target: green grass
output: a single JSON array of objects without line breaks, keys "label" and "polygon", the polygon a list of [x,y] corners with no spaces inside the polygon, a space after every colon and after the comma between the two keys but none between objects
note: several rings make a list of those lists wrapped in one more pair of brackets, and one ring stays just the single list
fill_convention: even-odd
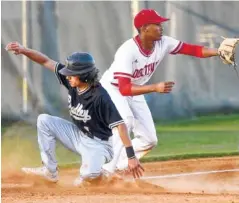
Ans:
[{"label": "green grass", "polygon": [[[238,151],[239,143],[239,115],[229,115],[227,116],[210,116],[197,118],[190,120],[182,120],[168,123],[156,122],[156,128],[159,140],[158,146],[151,151],[143,160],[144,161],[166,160],[171,159],[179,159],[203,157],[214,156],[235,155],[239,155]],[[2,129],[2,165],[7,161],[9,164],[14,162],[17,166],[33,164],[37,166],[40,162],[40,157],[37,143],[36,128],[24,124],[18,123],[9,127]],[[56,151],[59,163],[63,164],[72,162],[76,162],[80,160],[79,156],[67,150],[58,143]]]},{"label": "green grass", "polygon": [[239,131],[228,132],[226,131],[206,131],[202,132],[198,131],[185,131],[167,131],[162,132],[158,131],[159,133],[159,143],[157,147],[150,153],[150,156],[154,155],[161,155],[159,156],[170,155],[182,154],[193,153],[198,153],[221,152],[227,152],[236,151],[239,144]]},{"label": "green grass", "polygon": [[159,140],[159,145],[146,157],[153,157],[180,156],[185,156],[189,154],[192,154],[204,156],[206,154],[226,154],[231,153],[238,152],[239,140],[239,115],[221,115],[217,116],[206,116],[197,118],[190,120],[182,120],[174,122],[164,123],[156,122],[156,128]]}]

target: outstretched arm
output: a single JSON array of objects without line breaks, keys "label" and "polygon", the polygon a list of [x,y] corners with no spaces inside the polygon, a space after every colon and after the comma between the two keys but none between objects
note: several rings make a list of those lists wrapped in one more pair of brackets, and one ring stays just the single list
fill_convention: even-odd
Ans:
[{"label": "outstretched arm", "polygon": [[214,56],[218,56],[219,54],[218,53],[218,49],[213,48],[203,47],[202,50],[202,54],[203,58],[206,58]]},{"label": "outstretched arm", "polygon": [[6,49],[8,51],[12,51],[17,55],[21,54],[26,56],[31,60],[49,69],[54,72],[55,68],[55,66],[57,62],[49,58],[49,57],[38,51],[25,47],[19,43],[17,42],[11,42],[7,44]]},{"label": "outstretched arm", "polygon": [[181,54],[188,55],[201,58],[206,58],[216,56],[220,55],[218,53],[218,49],[205,47],[203,46],[195,45],[193,44],[183,43],[180,49],[177,53],[171,53],[174,54]]}]

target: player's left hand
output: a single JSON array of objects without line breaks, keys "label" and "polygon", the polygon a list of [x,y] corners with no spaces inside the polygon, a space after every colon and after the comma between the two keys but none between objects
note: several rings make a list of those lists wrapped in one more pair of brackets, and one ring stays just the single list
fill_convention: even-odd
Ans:
[{"label": "player's left hand", "polygon": [[128,168],[131,173],[132,173],[134,178],[139,178],[143,175],[144,169],[137,158],[136,157],[132,159],[128,159]]}]

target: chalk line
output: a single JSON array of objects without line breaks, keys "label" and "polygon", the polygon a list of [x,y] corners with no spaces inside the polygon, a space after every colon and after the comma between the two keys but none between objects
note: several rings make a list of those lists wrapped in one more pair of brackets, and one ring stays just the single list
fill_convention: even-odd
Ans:
[{"label": "chalk line", "polygon": [[173,178],[177,177],[192,176],[199,175],[212,174],[217,173],[234,172],[239,172],[239,167],[238,169],[234,169],[220,170],[204,171],[193,172],[187,173],[170,174],[166,175],[152,176],[141,177],[140,179],[148,180],[151,179],[156,179]]}]

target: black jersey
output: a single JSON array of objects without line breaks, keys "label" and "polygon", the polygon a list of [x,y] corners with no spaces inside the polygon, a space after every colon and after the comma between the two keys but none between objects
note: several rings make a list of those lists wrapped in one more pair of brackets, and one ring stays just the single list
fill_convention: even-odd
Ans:
[{"label": "black jersey", "polygon": [[68,102],[69,112],[71,117],[73,121],[78,127],[82,131],[90,137],[95,136],[103,140],[108,140],[109,137],[112,136],[112,128],[124,122],[115,106],[106,90],[99,84],[95,87],[90,87],[82,92],[79,92],[77,88],[71,87],[68,81],[65,76],[60,74],[59,71],[61,69],[65,66],[61,63],[57,63],[55,70],[56,75],[61,84],[65,86],[68,90]]}]

